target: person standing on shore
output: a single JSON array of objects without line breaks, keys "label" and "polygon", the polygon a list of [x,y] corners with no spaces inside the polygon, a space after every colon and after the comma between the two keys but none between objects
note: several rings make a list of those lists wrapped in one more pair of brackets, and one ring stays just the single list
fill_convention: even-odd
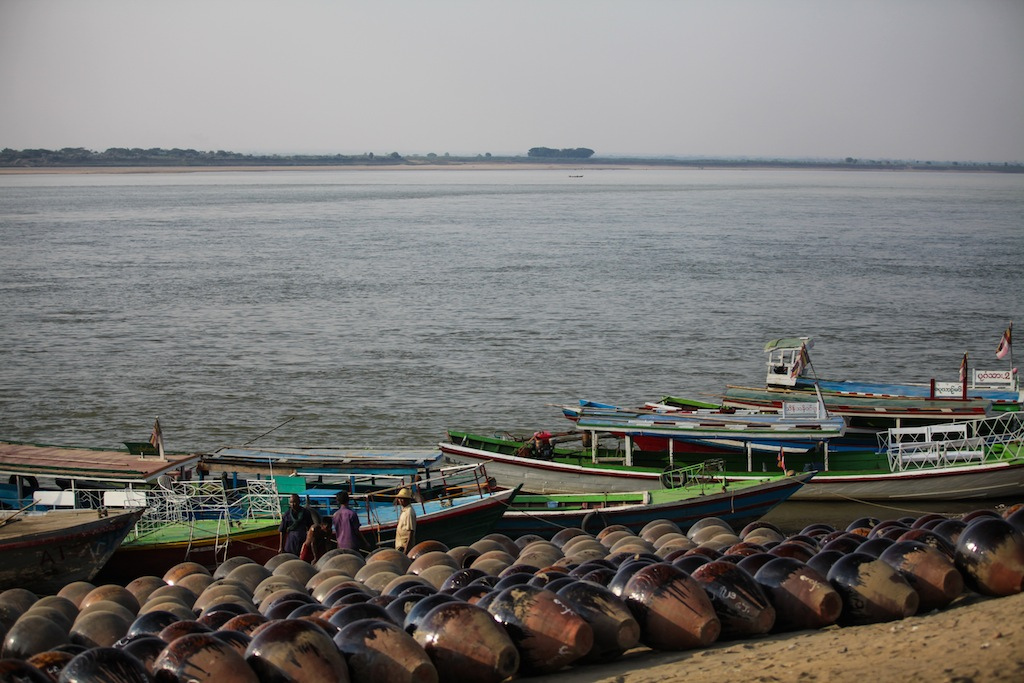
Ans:
[{"label": "person standing on shore", "polygon": [[396,501],[402,507],[397,524],[395,546],[400,552],[407,553],[415,543],[416,515],[412,505],[412,496],[409,488],[402,488],[396,496]]},{"label": "person standing on shore", "polygon": [[359,550],[363,548],[368,548],[369,544],[360,529],[358,514],[348,507],[350,494],[346,491],[339,491],[336,496],[338,508],[332,517],[332,525],[338,549],[346,549]]},{"label": "person standing on shore", "polygon": [[278,553],[287,552],[298,556],[307,537],[309,530],[313,525],[313,520],[311,512],[301,505],[301,500],[298,494],[292,493],[289,500],[289,508],[283,513],[281,523],[279,527],[280,539]]}]

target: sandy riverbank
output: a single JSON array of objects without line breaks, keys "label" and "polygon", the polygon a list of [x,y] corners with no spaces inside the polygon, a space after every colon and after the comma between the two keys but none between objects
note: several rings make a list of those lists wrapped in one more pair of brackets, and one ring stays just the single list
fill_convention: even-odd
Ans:
[{"label": "sandy riverbank", "polygon": [[723,642],[704,649],[687,652],[667,653],[638,648],[609,664],[568,669],[558,674],[522,680],[536,683],[652,683],[677,680],[689,683],[864,682],[936,683],[941,682],[976,683],[1024,681],[1024,594],[1000,598],[987,598],[967,592],[946,609],[893,622],[843,628],[835,626],[818,631],[804,631],[744,641]]}]

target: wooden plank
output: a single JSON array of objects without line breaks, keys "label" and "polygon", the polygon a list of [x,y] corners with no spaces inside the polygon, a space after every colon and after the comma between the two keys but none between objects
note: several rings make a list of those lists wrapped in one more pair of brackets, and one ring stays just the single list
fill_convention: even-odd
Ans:
[{"label": "wooden plank", "polygon": [[0,441],[0,475],[46,476],[57,478],[127,482],[152,482],[162,475],[182,467],[192,467],[199,459],[200,455],[167,455],[165,460],[149,457],[138,457],[122,451],[26,444]]}]

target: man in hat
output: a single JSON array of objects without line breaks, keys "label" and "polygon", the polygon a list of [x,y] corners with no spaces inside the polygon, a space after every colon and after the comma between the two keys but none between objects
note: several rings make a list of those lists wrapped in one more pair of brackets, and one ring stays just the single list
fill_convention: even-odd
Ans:
[{"label": "man in hat", "polygon": [[412,496],[409,488],[402,488],[396,496],[396,502],[402,507],[399,517],[396,532],[395,548],[401,552],[406,553],[415,544],[416,515],[412,505]]}]

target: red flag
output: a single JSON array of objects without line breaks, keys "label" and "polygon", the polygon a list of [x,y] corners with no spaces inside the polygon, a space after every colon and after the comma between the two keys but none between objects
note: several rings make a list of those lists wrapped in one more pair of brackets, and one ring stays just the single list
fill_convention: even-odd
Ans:
[{"label": "red flag", "polygon": [[161,427],[160,428],[159,418],[156,418],[149,442],[158,449],[159,456],[164,457],[164,446]]},{"label": "red flag", "polygon": [[806,348],[806,346],[803,342],[799,352],[794,360],[790,373],[790,377],[795,378],[799,377],[802,373],[807,363],[809,363],[809,355]]},{"label": "red flag", "polygon": [[959,372],[959,381],[962,383],[966,382],[968,370],[968,353],[964,353],[962,361]]},{"label": "red flag", "polygon": [[1001,360],[1011,353],[1012,337],[1012,321],[1002,336],[996,351],[996,357]]}]

